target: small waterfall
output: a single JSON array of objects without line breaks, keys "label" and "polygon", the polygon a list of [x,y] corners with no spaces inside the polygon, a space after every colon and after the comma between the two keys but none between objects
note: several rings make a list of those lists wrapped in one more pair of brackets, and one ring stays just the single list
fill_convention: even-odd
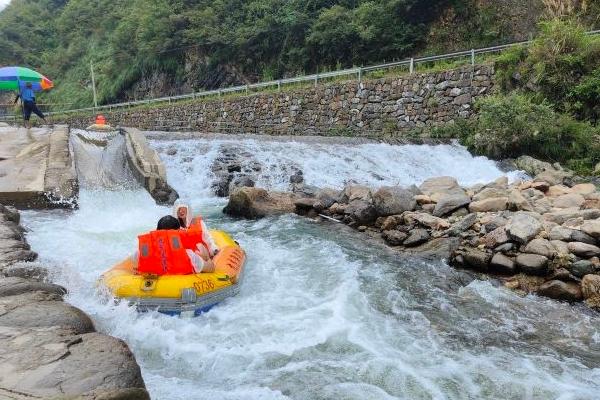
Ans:
[{"label": "small waterfall", "polygon": [[80,187],[94,189],[102,188],[111,190],[134,189],[140,187],[130,169],[126,158],[125,139],[118,131],[108,132],[103,132],[79,130],[73,130],[71,134],[71,144],[73,148],[76,168]]}]

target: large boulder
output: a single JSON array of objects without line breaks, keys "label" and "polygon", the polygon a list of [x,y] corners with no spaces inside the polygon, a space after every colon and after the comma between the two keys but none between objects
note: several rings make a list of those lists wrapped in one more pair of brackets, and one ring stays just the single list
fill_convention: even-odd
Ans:
[{"label": "large boulder", "polygon": [[250,219],[256,219],[271,215],[294,212],[295,207],[294,202],[294,196],[288,193],[268,192],[264,189],[251,187],[243,187],[235,190],[229,197],[229,202],[223,210],[223,212],[229,215],[242,217]]},{"label": "large boulder", "polygon": [[534,157],[523,155],[514,160],[514,162],[517,168],[524,171],[531,176],[534,176],[546,170],[554,170],[554,167],[550,163],[535,159]]},{"label": "large boulder", "polygon": [[495,253],[490,262],[490,271],[495,273],[512,275],[517,272],[517,267],[515,262],[513,258],[508,257],[501,253]]},{"label": "large boulder", "polygon": [[487,198],[482,200],[471,202],[469,205],[469,212],[491,212],[502,211],[507,209],[508,201],[508,197],[496,197],[492,198]]},{"label": "large boulder", "polygon": [[548,258],[544,256],[533,254],[519,254],[516,258],[516,262],[523,272],[532,275],[546,275],[547,273]]},{"label": "large boulder", "polygon": [[587,260],[580,260],[573,263],[570,267],[570,271],[575,277],[582,278],[586,275],[594,273],[595,269],[591,261]]},{"label": "large boulder", "polygon": [[572,193],[577,193],[584,196],[596,192],[596,187],[594,184],[590,183],[582,183],[584,184],[579,184],[575,185],[571,188],[570,188]]},{"label": "large boulder", "polygon": [[[79,396],[83,398],[123,400],[142,400],[149,399],[140,370],[133,355],[124,342],[118,339],[97,333],[78,334],[72,330],[58,327],[29,327],[0,325],[0,362],[2,369],[0,376],[0,392],[7,392],[11,394],[8,398],[16,398],[70,399]],[[93,397],[84,397],[92,393],[98,394]]]},{"label": "large boulder", "polygon": [[585,198],[580,194],[574,193],[569,194],[565,194],[558,197],[554,199],[553,204],[554,208],[578,208],[582,206],[585,202]]},{"label": "large boulder", "polygon": [[448,231],[448,236],[457,236],[472,227],[477,221],[477,216],[474,212],[464,217],[459,221],[453,224]]},{"label": "large boulder", "polygon": [[600,239],[600,220],[589,220],[584,222],[581,226],[581,231],[597,239]]},{"label": "large boulder", "polygon": [[459,208],[469,204],[471,200],[468,195],[461,190],[461,191],[443,195],[439,199],[433,211],[433,216],[440,217],[446,215]]},{"label": "large boulder", "polygon": [[379,216],[388,216],[398,214],[400,214],[405,211],[411,211],[415,209],[416,205],[416,201],[412,192],[406,189],[398,187],[383,186],[373,194],[373,204]]},{"label": "large boulder", "polygon": [[421,258],[435,259],[438,260],[440,259],[449,260],[452,254],[457,250],[460,245],[460,239],[453,237],[451,238],[435,238],[415,247],[404,249],[409,253],[417,255]]},{"label": "large boulder", "polygon": [[372,203],[368,201],[356,199],[351,201],[347,206],[344,212],[351,217],[356,223],[363,224],[369,224],[373,222],[377,219],[377,213]]},{"label": "large boulder", "polygon": [[537,292],[540,295],[554,299],[572,302],[579,301],[583,298],[582,291],[578,283],[572,282],[564,282],[560,280],[552,280],[545,283],[540,286]]},{"label": "large boulder", "polygon": [[420,212],[407,212],[403,214],[403,218],[406,224],[412,224],[417,223],[423,226],[429,227],[434,230],[440,230],[449,228],[450,225],[447,220],[441,218],[435,217],[429,214]]},{"label": "large boulder", "polygon": [[397,230],[386,230],[382,232],[382,236],[386,243],[392,246],[397,246],[401,245],[408,236],[408,234],[404,232]]},{"label": "large boulder", "polygon": [[95,331],[92,321],[87,315],[77,308],[63,302],[61,296],[51,293],[38,291],[3,297],[0,297],[0,310],[4,310],[0,317],[0,326],[23,327],[29,328],[38,327],[52,327],[54,326],[71,329],[74,333],[86,333]]},{"label": "large boulder", "polygon": [[588,258],[596,256],[600,256],[600,248],[594,245],[589,244],[580,242],[568,242],[568,248],[570,252],[580,257]]},{"label": "large boulder", "polygon": [[475,202],[493,198],[500,198],[508,196],[507,190],[496,188],[494,187],[484,188],[484,189],[477,193],[472,197],[472,201]]},{"label": "large boulder", "polygon": [[556,249],[549,240],[543,239],[537,238],[539,239],[534,239],[527,244],[522,250],[523,252],[532,254],[536,254],[544,256],[548,258],[552,258],[556,253]]},{"label": "large boulder", "polygon": [[514,189],[509,192],[507,203],[507,209],[514,211],[533,211],[533,207],[531,203],[523,196],[519,190]]},{"label": "large boulder", "polygon": [[467,248],[462,254],[465,264],[475,269],[480,271],[487,272],[489,268],[490,262],[492,257],[491,253],[490,253],[473,248]]},{"label": "large boulder", "polygon": [[492,231],[488,233],[481,239],[486,248],[495,248],[500,245],[501,245],[510,241],[510,239],[507,234],[505,227],[501,226]]},{"label": "large boulder", "polygon": [[417,228],[410,231],[408,237],[404,240],[403,245],[407,247],[413,247],[421,244],[429,240],[430,236],[426,229]]},{"label": "large boulder", "polygon": [[542,224],[535,217],[523,212],[518,212],[511,219],[506,228],[508,236],[513,240],[523,244],[527,243],[537,235],[542,230]]},{"label": "large boulder", "polygon": [[316,193],[315,200],[324,208],[322,209],[327,209],[331,207],[336,202],[340,195],[340,192],[334,189],[324,188],[326,189],[321,189]]},{"label": "large boulder", "polygon": [[0,297],[11,296],[33,292],[40,291],[51,293],[61,296],[67,293],[64,287],[55,284],[26,279],[19,277],[7,277],[5,278],[0,278]]},{"label": "large boulder", "polygon": [[366,186],[362,185],[349,184],[345,186],[339,198],[339,202],[347,204],[355,200],[361,200],[367,202],[372,202],[372,193],[370,188]]},{"label": "large boulder", "polygon": [[460,188],[456,179],[452,177],[445,176],[441,177],[430,178],[424,181],[419,187],[420,191],[424,194],[430,196],[436,193],[442,193],[450,191],[454,189]]}]

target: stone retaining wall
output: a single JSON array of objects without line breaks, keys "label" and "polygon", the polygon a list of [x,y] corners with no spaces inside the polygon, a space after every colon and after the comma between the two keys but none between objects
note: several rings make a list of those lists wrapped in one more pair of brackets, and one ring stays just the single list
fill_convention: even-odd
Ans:
[{"label": "stone retaining wall", "polygon": [[[418,74],[369,80],[331,83],[309,88],[261,93],[239,97],[226,97],[209,100],[109,112],[102,111],[111,125],[133,126],[146,130],[185,130],[209,132],[258,133],[277,135],[349,135],[383,137],[400,136],[415,129],[443,124],[460,117],[471,117],[473,103],[478,97],[488,94],[493,88],[494,67],[490,65],[480,65],[473,69],[469,66],[443,72]],[[79,115],[68,117],[54,116],[55,122],[60,121],[82,129],[92,123],[92,115]]]}]

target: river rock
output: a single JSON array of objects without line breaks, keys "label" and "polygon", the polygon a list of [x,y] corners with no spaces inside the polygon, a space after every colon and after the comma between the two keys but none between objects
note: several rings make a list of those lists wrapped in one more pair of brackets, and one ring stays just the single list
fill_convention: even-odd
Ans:
[{"label": "river rock", "polygon": [[495,253],[490,262],[490,270],[493,272],[503,274],[514,274],[517,270],[515,262],[512,258],[508,257],[501,253]]},{"label": "river rock", "polygon": [[560,280],[552,280],[545,283],[540,286],[537,292],[540,295],[554,299],[572,302],[579,301],[582,299],[582,291],[578,283],[570,282],[564,282]]},{"label": "river rock", "polygon": [[546,182],[550,185],[555,185],[562,184],[566,182],[573,177],[572,173],[566,171],[556,170],[545,170],[535,176],[534,181],[542,182]]},{"label": "river rock", "polygon": [[77,308],[63,302],[60,295],[38,291],[3,297],[0,297],[0,309],[4,310],[0,317],[0,326],[25,327],[29,328],[36,327],[47,327],[56,326],[70,329],[76,333],[86,333],[95,331],[91,320],[87,315]]},{"label": "river rock", "polygon": [[433,214],[434,216],[439,217],[443,216],[453,211],[470,203],[470,198],[463,192],[458,192],[456,193],[448,194],[441,196],[434,209]]},{"label": "river rock", "polygon": [[[149,399],[139,367],[125,343],[112,337],[96,333],[78,334],[69,329],[54,327],[24,327],[0,325],[0,343],[2,347],[0,354],[0,363],[3,367],[3,372],[0,376],[0,393],[8,392],[22,397],[7,397],[18,399],[32,398],[55,399],[64,399],[83,398],[87,399],[138,400]],[[114,397],[128,393],[137,397]]]},{"label": "river rock", "polygon": [[498,198],[507,197],[507,191],[503,189],[500,189],[493,187],[490,188],[488,187],[477,193],[473,196],[472,201],[475,202],[483,201],[484,200],[494,198]]},{"label": "river rock", "polygon": [[450,225],[447,220],[429,215],[431,214],[416,212],[404,212],[403,215],[404,221],[408,224],[414,224],[415,222],[428,227],[435,230],[440,230],[449,228]]},{"label": "river rock", "polygon": [[467,265],[479,271],[488,272],[489,266],[492,256],[491,254],[474,248],[467,248],[462,254],[464,260]]},{"label": "river rock", "polygon": [[432,199],[427,195],[426,195],[420,194],[422,195],[416,195],[413,197],[417,204],[419,205],[430,204],[432,203]]},{"label": "river rock", "polygon": [[378,215],[383,216],[388,216],[398,214],[400,214],[405,211],[411,211],[415,209],[416,205],[416,201],[412,192],[400,187],[383,186],[373,194],[373,204]]},{"label": "river rock", "polygon": [[596,192],[596,187],[594,184],[590,183],[582,183],[584,184],[579,184],[575,185],[571,188],[570,188],[572,193],[576,193],[584,196]]},{"label": "river rock", "polygon": [[597,239],[600,239],[600,220],[588,220],[590,221],[585,221],[581,226],[581,231]]},{"label": "river rock", "polygon": [[519,254],[516,258],[516,262],[523,272],[528,274],[535,275],[547,275],[547,269],[548,259],[544,256],[539,255],[535,254]]},{"label": "river rock", "polygon": [[395,230],[395,228],[403,223],[403,216],[399,215],[393,215],[395,216],[383,217],[384,218],[381,224],[381,229],[382,231],[391,230]]},{"label": "river rock", "polygon": [[557,197],[568,194],[572,193],[571,189],[566,186],[562,185],[554,185],[549,187],[548,191],[546,193],[547,196],[552,197]]},{"label": "river rock", "polygon": [[229,202],[223,210],[223,212],[229,215],[242,217],[250,219],[255,219],[264,217],[268,215],[273,215],[293,212],[295,208],[293,195],[288,193],[268,192],[266,190],[259,188],[244,187],[235,190],[229,197]]},{"label": "river rock", "polygon": [[579,230],[575,229],[571,232],[571,241],[577,242],[581,242],[594,245],[596,244],[596,240],[591,236]]},{"label": "river rock", "polygon": [[326,209],[330,208],[337,200],[340,195],[340,192],[334,189],[324,188],[326,189],[320,189],[316,194],[315,199],[322,204],[323,208]]},{"label": "river rock", "polygon": [[42,282],[16,277],[7,277],[5,278],[0,278],[0,297],[10,296],[39,291],[56,294],[57,295],[62,296],[67,293],[64,287],[55,284]]},{"label": "river rock", "polygon": [[579,242],[568,242],[568,248],[570,252],[580,257],[591,258],[589,257],[600,256],[600,248],[596,246],[585,243]]},{"label": "river rock", "polygon": [[343,190],[340,196],[340,202],[348,204],[355,200],[359,200],[370,203],[372,200],[372,193],[370,188],[366,186],[362,185],[355,185],[346,185]]},{"label": "river rock", "polygon": [[521,156],[514,160],[514,162],[518,169],[525,171],[529,176],[534,176],[548,169],[553,170],[554,168],[550,163],[538,160],[530,156],[525,155]]},{"label": "river rock", "polygon": [[583,205],[585,201],[584,197],[580,194],[574,193],[566,194],[557,197],[553,202],[553,206],[556,208],[578,208]]},{"label": "river rock", "polygon": [[600,296],[600,275],[590,274],[584,276],[581,282],[581,285],[583,296],[586,299],[593,297]]},{"label": "river rock", "polygon": [[386,230],[382,232],[382,236],[385,241],[390,245],[395,246],[401,245],[408,236],[408,234],[404,232],[397,230]]},{"label": "river rock", "polygon": [[436,193],[442,193],[447,192],[454,189],[460,188],[455,178],[446,176],[444,177],[440,177],[430,178],[424,181],[419,187],[420,191],[424,194],[430,196]]},{"label": "river rock", "polygon": [[511,219],[506,228],[509,238],[523,244],[527,243],[541,231],[542,225],[536,218],[526,213],[518,212]]},{"label": "river rock", "polygon": [[430,236],[426,229],[417,228],[410,231],[408,237],[404,240],[403,245],[407,247],[413,247],[425,242],[429,240]]},{"label": "river rock", "polygon": [[372,203],[367,201],[357,199],[350,202],[346,208],[345,212],[357,223],[362,224],[369,224],[373,222],[377,219],[377,213]]},{"label": "river rock", "polygon": [[594,273],[595,268],[591,261],[585,260],[580,260],[573,263],[570,268],[571,273],[576,277],[581,278],[586,275]]},{"label": "river rock", "polygon": [[573,231],[572,229],[561,226],[557,226],[553,228],[552,228],[549,233],[549,240],[567,241],[571,241],[571,236]]},{"label": "river rock", "polygon": [[568,244],[562,241],[558,240],[552,240],[550,241],[554,248],[555,248],[558,255],[568,255],[569,253]]},{"label": "river rock", "polygon": [[48,272],[47,268],[43,265],[39,263],[33,262],[18,262],[6,267],[2,270],[2,274],[7,277],[16,277],[43,282],[45,282],[48,278]]},{"label": "river rock", "polygon": [[500,227],[485,235],[482,239],[482,243],[488,248],[494,248],[505,243],[509,241],[510,239],[507,234],[505,227]]},{"label": "river rock", "polygon": [[448,236],[457,236],[472,227],[477,221],[477,216],[474,212],[466,216],[459,221],[452,225],[448,231]]},{"label": "river rock", "polygon": [[507,197],[502,197],[498,198],[487,198],[483,200],[473,202],[469,204],[469,212],[489,212],[502,211],[507,209],[508,199]]},{"label": "river rock", "polygon": [[497,228],[506,226],[509,220],[501,216],[491,215],[493,214],[485,215],[485,214],[481,217],[480,222],[484,227],[486,232],[491,232],[497,229]]},{"label": "river rock", "polygon": [[514,211],[533,211],[533,207],[529,201],[522,195],[520,191],[516,190],[510,190],[507,202],[507,209]]},{"label": "river rock", "polygon": [[552,244],[548,240],[544,239],[533,239],[524,247],[522,251],[526,253],[542,255],[548,258],[552,258],[556,252],[556,250]]},{"label": "river rock", "polygon": [[438,260],[440,259],[449,260],[452,254],[457,250],[460,245],[460,238],[434,238],[420,245],[411,248],[405,249],[408,253],[417,255],[421,258],[426,258]]}]

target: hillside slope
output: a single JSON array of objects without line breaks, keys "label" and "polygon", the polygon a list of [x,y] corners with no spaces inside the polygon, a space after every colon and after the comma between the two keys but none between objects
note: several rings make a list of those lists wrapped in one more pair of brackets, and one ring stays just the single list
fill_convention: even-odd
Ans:
[{"label": "hillside slope", "polygon": [[489,44],[529,35],[544,8],[539,0],[526,1],[524,6],[499,6],[488,0],[218,0],[14,0],[0,14],[0,65],[17,64],[38,68],[55,80],[56,88],[48,97],[53,101],[78,106],[92,105],[90,62],[94,64],[99,100],[103,103],[126,99],[160,96],[246,83],[407,57],[414,54]]}]

